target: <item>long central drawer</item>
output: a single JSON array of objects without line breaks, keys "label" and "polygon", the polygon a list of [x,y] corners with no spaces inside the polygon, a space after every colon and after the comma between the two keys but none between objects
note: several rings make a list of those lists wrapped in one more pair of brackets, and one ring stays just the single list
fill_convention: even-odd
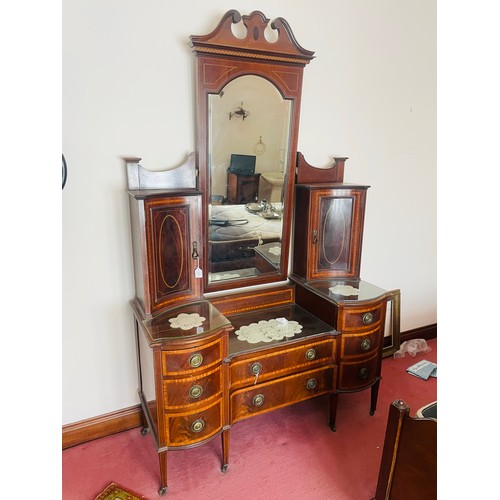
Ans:
[{"label": "long central drawer", "polygon": [[235,391],[230,395],[231,422],[233,423],[258,414],[266,412],[333,391],[335,385],[336,367],[329,365],[262,383]]},{"label": "long central drawer", "polygon": [[306,342],[292,347],[265,351],[258,354],[248,355],[242,358],[238,357],[231,361],[230,368],[230,382],[232,390],[242,387],[266,381],[297,372],[334,362],[335,352],[335,339],[330,338],[311,342]]}]

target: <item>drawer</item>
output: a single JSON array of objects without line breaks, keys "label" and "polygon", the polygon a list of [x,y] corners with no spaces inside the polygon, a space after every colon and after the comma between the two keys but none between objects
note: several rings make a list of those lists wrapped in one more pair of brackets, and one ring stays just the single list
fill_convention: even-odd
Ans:
[{"label": "drawer", "polygon": [[172,378],[163,380],[163,385],[164,407],[172,409],[182,407],[188,405],[197,404],[215,397],[220,396],[222,388],[222,381],[221,366],[218,367],[197,377]]},{"label": "drawer", "polygon": [[334,362],[335,344],[335,339],[328,339],[315,342],[310,342],[294,347],[277,351],[275,347],[268,351],[261,351],[256,355],[240,360],[237,358],[231,362],[230,368],[231,386],[233,388],[254,384],[257,379],[258,383],[280,376],[285,376],[292,373],[309,368],[313,368],[319,365]]},{"label": "drawer", "polygon": [[195,411],[179,413],[172,413],[165,418],[167,433],[167,446],[187,446],[207,439],[222,429],[222,398],[211,405]]},{"label": "drawer", "polygon": [[177,376],[195,370],[203,370],[211,367],[220,362],[223,356],[223,344],[222,338],[214,341],[208,344],[189,349],[177,350],[162,350],[162,372],[163,376]]},{"label": "drawer", "polygon": [[381,346],[382,340],[382,333],[380,327],[377,327],[376,329],[366,333],[358,334],[342,334],[340,341],[340,362],[350,358],[356,358],[369,356],[375,352],[377,352]]},{"label": "drawer", "polygon": [[333,391],[335,384],[335,367],[328,366],[289,376],[236,391],[230,396],[231,414],[231,422],[233,423],[258,414],[263,413],[323,394]]},{"label": "drawer", "polygon": [[339,309],[339,313],[337,325],[337,329],[342,332],[357,330],[355,331],[371,329],[385,319],[385,312],[386,302],[384,301],[370,306],[347,306]]},{"label": "drawer", "polygon": [[342,391],[357,390],[367,387],[373,384],[380,375],[381,356],[376,351],[372,357],[362,361],[350,362],[341,362],[339,368],[339,380],[338,389]]}]

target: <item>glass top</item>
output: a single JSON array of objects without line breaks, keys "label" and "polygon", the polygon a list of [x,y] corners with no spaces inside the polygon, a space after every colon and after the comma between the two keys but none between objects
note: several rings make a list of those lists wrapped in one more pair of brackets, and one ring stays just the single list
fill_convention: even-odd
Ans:
[{"label": "glass top", "polygon": [[218,329],[230,326],[229,322],[208,300],[184,305],[171,309],[156,317],[142,322],[153,342],[170,339],[178,339],[187,338],[210,333]]},{"label": "glass top", "polygon": [[[322,321],[296,304],[289,305],[260,310],[252,313],[246,313],[229,316],[228,317],[235,330],[229,334],[229,356],[286,344],[309,337],[326,333],[338,334],[333,327]],[[244,328],[257,323],[262,322],[264,336],[270,331],[271,335],[266,337],[266,341],[256,341],[258,337],[254,336],[252,344],[243,338],[241,334]],[[280,329],[288,329],[289,338],[285,333],[280,335]],[[296,326],[296,333],[292,333],[290,326]],[[268,340],[277,332],[273,339]],[[279,319],[277,323],[272,321]]]},{"label": "glass top", "polygon": [[388,292],[381,288],[362,280],[349,280],[343,279],[341,280],[324,280],[307,282],[303,284],[304,287],[314,291],[336,303],[348,301],[364,301],[373,300],[379,298]]}]

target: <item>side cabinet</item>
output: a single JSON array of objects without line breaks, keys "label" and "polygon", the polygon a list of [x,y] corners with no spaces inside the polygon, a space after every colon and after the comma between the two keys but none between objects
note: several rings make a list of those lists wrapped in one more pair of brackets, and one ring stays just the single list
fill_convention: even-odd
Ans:
[{"label": "side cabinet", "polygon": [[131,213],[136,285],[136,295],[146,315],[153,315],[168,307],[198,299],[201,295],[201,279],[196,276],[196,268],[202,260],[202,251],[199,214],[201,195],[197,192],[171,195],[143,195],[144,191],[130,191],[131,199]]},{"label": "side cabinet", "polygon": [[[296,303],[333,327],[338,331],[336,356],[338,371],[337,383],[335,387],[335,399],[339,393],[356,392],[371,388],[370,415],[374,414],[377,404],[378,393],[381,377],[381,364],[384,351],[384,341],[386,330],[388,328],[395,349],[399,349],[399,290],[387,291],[361,280],[321,280],[306,282],[296,281],[295,299]],[[392,301],[391,310],[388,323],[386,321],[388,303]],[[331,420],[335,426],[335,409]]]},{"label": "side cabinet", "polygon": [[366,197],[366,192],[369,186],[342,184],[322,184],[296,185],[295,200],[293,274],[305,280],[344,278],[359,278]]},{"label": "side cabinet", "polygon": [[224,431],[228,419],[225,392],[227,384],[227,364],[222,362],[227,356],[228,332],[232,329],[227,319],[206,301],[202,301],[172,309],[149,320],[143,317],[136,301],[132,304],[135,315],[139,372],[139,390],[143,419],[143,435],[150,430],[157,448],[161,478],[159,494],[164,494],[167,489],[167,451],[172,450],[190,448],[206,442],[222,433],[223,462],[222,469],[227,468],[228,447]]}]

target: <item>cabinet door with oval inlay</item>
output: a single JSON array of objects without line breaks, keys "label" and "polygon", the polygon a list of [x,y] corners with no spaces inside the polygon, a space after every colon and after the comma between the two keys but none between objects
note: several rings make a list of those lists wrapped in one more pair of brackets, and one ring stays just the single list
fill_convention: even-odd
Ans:
[{"label": "cabinet door with oval inlay", "polygon": [[187,299],[191,297],[196,298],[200,296],[201,280],[194,271],[202,261],[200,240],[199,207],[199,196],[177,196],[169,198],[152,198],[145,201],[147,244],[147,250],[150,274],[149,280],[152,311],[156,311],[162,308]]},{"label": "cabinet door with oval inlay", "polygon": [[294,273],[307,280],[337,278],[358,278],[360,273],[360,266],[366,194],[367,186],[352,186],[345,184],[335,185],[296,185],[296,211],[299,215],[296,222],[295,243]]}]

